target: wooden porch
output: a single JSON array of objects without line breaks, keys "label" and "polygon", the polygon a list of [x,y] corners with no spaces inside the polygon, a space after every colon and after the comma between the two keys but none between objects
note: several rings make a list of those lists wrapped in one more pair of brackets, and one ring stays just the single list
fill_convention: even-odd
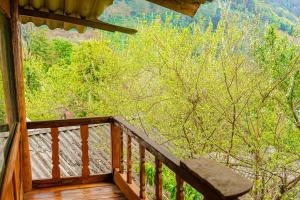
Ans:
[{"label": "wooden porch", "polygon": [[81,199],[89,200],[100,199],[105,199],[110,200],[108,199],[122,200],[126,199],[122,193],[117,186],[111,183],[97,183],[93,184],[86,184],[67,186],[51,187],[43,189],[39,189],[35,190],[25,193],[24,198],[24,200],[60,200]]},{"label": "wooden porch", "polygon": [[[163,164],[176,175],[176,199],[180,200],[184,199],[184,183],[189,184],[203,195],[204,199],[213,200],[236,199],[250,191],[252,184],[246,179],[240,176],[227,167],[221,165],[214,161],[205,158],[194,160],[179,160],[159,145],[153,141],[142,131],[120,117],[101,117],[61,120],[26,122],[25,96],[24,91],[20,29],[19,21],[21,16],[39,17],[48,20],[55,20],[73,24],[101,28],[105,30],[126,32],[128,29],[93,20],[87,20],[85,15],[79,18],[56,14],[52,12],[40,12],[36,9],[26,10],[19,6],[18,1],[6,0],[0,3],[0,43],[5,51],[1,52],[3,60],[2,67],[8,125],[0,128],[10,133],[5,148],[3,169],[0,180],[1,187],[0,200],[41,199],[126,199],[132,200],[153,198],[159,200],[163,199],[163,184],[164,178],[162,172]],[[106,124],[110,126],[110,132],[111,172],[102,174],[91,174],[90,168],[89,143],[89,128],[90,124]],[[33,180],[32,173],[31,159],[28,136],[28,129],[44,129],[48,127],[51,131],[50,153],[51,159],[51,173],[50,178]],[[61,163],[60,154],[64,146],[60,146],[60,127],[80,126],[80,133],[81,171],[80,175],[66,177],[61,175]],[[199,6],[203,1],[194,2],[186,1],[165,1],[149,0],[152,2],[192,15],[196,12]],[[150,193],[146,180],[146,174],[145,170],[147,161],[153,162],[155,167],[155,179],[154,192]],[[133,168],[133,154],[138,154],[138,171]],[[153,160],[149,160],[147,154],[152,154]],[[133,143],[137,144],[138,149],[134,150]]]},{"label": "wooden porch", "polygon": [[[181,161],[169,153],[163,148],[150,139],[145,133],[129,123],[121,117],[96,117],[92,118],[88,118],[61,120],[27,122],[27,130],[51,128],[51,142],[52,174],[50,179],[34,180],[31,181],[32,189],[26,191],[22,195],[22,190],[18,189],[22,179],[31,176],[20,177],[20,172],[24,166],[21,165],[18,149],[20,148],[20,125],[16,126],[16,134],[13,140],[6,174],[2,191],[9,191],[2,193],[2,199],[19,199],[23,195],[25,200],[34,199],[124,199],[163,199],[163,185],[162,166],[164,165],[176,174],[176,199],[184,199],[184,192],[183,187],[184,183],[188,183],[196,189],[207,199],[236,199],[249,191],[252,186],[248,180],[238,175],[227,167],[223,166],[212,160],[203,158],[195,160],[189,160]],[[111,173],[92,175],[90,173],[89,158],[89,124],[109,124],[111,133],[111,161],[112,169]],[[81,148],[82,153],[81,158],[82,163],[81,168],[81,176],[73,177],[62,177],[60,170],[60,158],[59,154],[61,147],[59,145],[59,128],[70,126],[80,126]],[[145,164],[147,161],[155,163],[155,192],[149,193],[146,182]],[[134,176],[135,171],[132,165],[133,161],[132,158],[134,153],[138,153],[139,157],[138,181]],[[139,152],[134,152],[132,147],[134,142],[138,144]],[[150,154],[156,159],[152,160],[147,160],[146,154]]]}]

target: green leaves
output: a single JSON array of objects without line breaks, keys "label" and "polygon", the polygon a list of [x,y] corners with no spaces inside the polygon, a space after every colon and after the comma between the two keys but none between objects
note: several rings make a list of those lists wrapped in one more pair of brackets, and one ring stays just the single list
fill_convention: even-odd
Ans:
[{"label": "green leaves", "polygon": [[[282,198],[291,194],[300,184],[293,184],[293,188],[280,193],[280,187],[289,185],[289,181],[281,182],[287,178],[297,176],[297,164],[300,155],[299,104],[300,91],[299,84],[299,46],[291,38],[283,36],[274,26],[266,30],[255,21],[242,19],[239,15],[224,15],[218,22],[218,26],[203,21],[184,28],[164,23],[158,18],[153,19],[151,23],[140,23],[139,33],[130,37],[118,34],[111,35],[99,34],[98,40],[88,40],[75,43],[65,39],[50,40],[44,32],[32,34],[30,43],[32,49],[25,61],[27,111],[29,119],[47,119],[60,118],[66,110],[71,111],[75,117],[101,115],[122,115],[144,129],[150,136],[180,158],[195,158],[203,156],[218,160],[250,178],[255,184],[252,194],[253,199]],[[164,187],[169,193],[175,199],[175,178],[170,171],[164,168]],[[185,189],[186,199],[202,199],[201,195],[186,184]],[[146,167],[148,184],[153,186],[155,169],[147,163]],[[37,53],[39,45],[43,45],[43,49]],[[165,18],[174,22],[175,18]]]}]

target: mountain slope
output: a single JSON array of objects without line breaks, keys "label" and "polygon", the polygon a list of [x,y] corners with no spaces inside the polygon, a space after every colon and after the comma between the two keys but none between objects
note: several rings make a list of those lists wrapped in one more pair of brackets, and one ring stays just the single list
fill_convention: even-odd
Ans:
[{"label": "mountain slope", "polygon": [[146,1],[136,0],[116,0],[113,6],[107,9],[106,13],[102,17],[103,20],[119,24],[126,25],[126,24],[131,25],[136,23],[137,19],[153,20],[159,14],[163,20],[165,16],[170,15],[180,18],[180,25],[185,26],[199,20],[199,18],[203,17],[207,19],[212,19],[215,26],[223,13],[221,12],[226,12],[237,13],[247,17],[252,17],[259,16],[264,23],[277,24],[280,29],[289,33],[289,34],[293,34],[296,25],[299,24],[300,10],[300,1],[296,0],[289,0],[285,1],[279,0],[238,0],[234,1],[222,0],[216,0],[211,3],[207,3],[201,6],[198,12],[194,18],[188,17],[150,3]]}]

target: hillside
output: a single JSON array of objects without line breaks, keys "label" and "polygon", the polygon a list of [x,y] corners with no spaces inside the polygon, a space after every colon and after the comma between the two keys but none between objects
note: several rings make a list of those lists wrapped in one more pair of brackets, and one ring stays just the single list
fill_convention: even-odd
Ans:
[{"label": "hillside", "polygon": [[179,25],[185,26],[198,21],[203,17],[207,19],[212,19],[215,26],[216,26],[221,16],[226,13],[237,13],[247,17],[260,17],[263,22],[277,25],[280,29],[289,33],[289,34],[293,34],[296,25],[299,24],[300,8],[300,1],[296,0],[280,1],[282,0],[270,0],[266,1],[258,0],[240,0],[234,1],[218,0],[208,4],[202,5],[195,17],[193,18],[178,14],[177,13],[145,1],[135,0],[115,0],[114,5],[107,9],[107,10],[102,17],[103,20],[125,25],[135,25],[138,19],[152,20],[159,15],[164,20],[167,15],[176,17],[181,19]]}]

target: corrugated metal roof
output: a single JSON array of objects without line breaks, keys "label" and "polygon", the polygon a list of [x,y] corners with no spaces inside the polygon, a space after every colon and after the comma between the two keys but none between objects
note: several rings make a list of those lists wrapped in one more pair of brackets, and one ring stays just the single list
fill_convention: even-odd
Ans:
[{"label": "corrugated metal roof", "polygon": [[[51,12],[57,14],[65,15],[78,18],[82,18],[92,20],[97,20],[101,15],[105,9],[113,3],[113,0],[86,0],[82,1],[76,0],[19,0],[19,6],[26,9],[32,9],[47,12]],[[61,28],[68,30],[75,28],[80,32],[85,32],[86,27],[58,21],[47,19],[38,18],[25,16],[21,16],[21,23],[33,22],[36,26],[47,25],[50,29]]]},{"label": "corrugated metal roof", "polygon": [[[60,167],[61,177],[81,176],[82,163],[81,156],[82,153],[81,148],[81,143],[80,130],[79,126],[75,126],[76,127],[59,128],[59,145]],[[89,166],[91,175],[110,173],[111,169],[110,126],[108,125],[89,125],[89,137],[88,141],[89,145]],[[52,168],[51,134],[49,129],[40,129],[38,130],[33,130],[29,131],[29,138],[32,171],[33,180],[51,178]]]},{"label": "corrugated metal roof", "polygon": [[[76,0],[19,0],[19,6],[24,10],[31,10],[40,11],[38,15],[39,17],[28,14],[23,13],[20,17],[20,21],[23,23],[32,22],[37,26],[46,25],[51,29],[60,28],[67,30],[74,28],[81,33],[85,31],[86,27],[81,25],[87,25],[85,24],[77,23],[77,25],[71,23],[74,18],[85,19],[93,22],[97,22],[104,23],[98,20],[98,19],[104,11],[108,6],[112,5],[113,0],[86,0],[82,1]],[[204,3],[213,0],[175,0],[146,0],[151,2],[190,16],[194,16],[198,9],[200,5]],[[47,17],[48,13],[71,17],[73,17],[71,20],[66,22],[60,21],[61,19]],[[46,13],[47,16],[41,17],[41,13]],[[131,30],[130,33],[135,33],[136,31]],[[109,25],[114,31],[113,25]],[[125,30],[120,32],[126,32]]]}]

